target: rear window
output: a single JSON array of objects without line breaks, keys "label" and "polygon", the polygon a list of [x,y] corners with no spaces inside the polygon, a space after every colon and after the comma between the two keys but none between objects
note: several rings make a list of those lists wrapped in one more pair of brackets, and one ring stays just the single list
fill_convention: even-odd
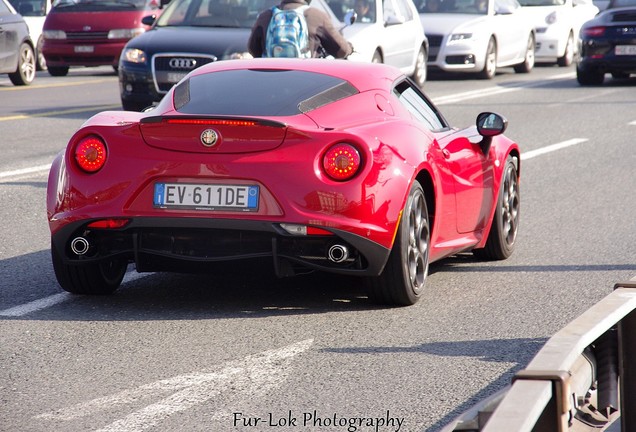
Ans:
[{"label": "rear window", "polygon": [[113,11],[121,11],[142,10],[147,9],[151,6],[149,4],[147,8],[148,0],[56,0],[53,5],[56,12],[90,12]]},{"label": "rear window", "polygon": [[309,111],[358,93],[357,89],[348,82],[339,78],[312,72],[289,70],[257,70],[245,69],[218,72],[194,76],[178,84],[174,91],[174,103],[177,111],[187,114],[230,115],[239,116],[289,116]]}]

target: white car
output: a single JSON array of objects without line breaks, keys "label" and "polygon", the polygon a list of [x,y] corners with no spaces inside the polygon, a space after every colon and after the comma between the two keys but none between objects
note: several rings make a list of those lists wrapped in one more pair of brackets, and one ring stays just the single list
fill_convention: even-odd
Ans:
[{"label": "white car", "polygon": [[592,0],[519,0],[523,10],[535,26],[536,36],[536,45],[535,56],[537,62],[546,63],[556,63],[560,66],[568,66],[572,64],[577,54],[577,38],[582,25],[596,16],[600,9],[593,4]]},{"label": "white car", "polygon": [[30,36],[35,45],[35,49],[37,58],[37,66],[38,70],[46,70],[46,62],[42,54],[41,49],[43,42],[42,33],[43,25],[47,15],[51,8],[51,1],[47,0],[9,0],[12,5],[23,17],[29,28]]},{"label": "white car", "polygon": [[519,73],[528,73],[533,69],[535,61],[535,28],[521,11],[521,7],[517,0],[418,0],[417,8],[430,45],[430,50],[428,62],[429,70],[437,70],[452,72],[475,73],[479,78],[490,79],[494,77],[498,68],[511,66]]},{"label": "white car", "polygon": [[[400,69],[405,75],[410,76],[421,88],[426,80],[427,72],[428,43],[421,24],[417,10],[412,0],[313,0],[310,6],[322,8],[335,19],[335,25],[340,27],[344,36],[354,46],[354,53],[347,58],[351,61],[378,62],[391,65]],[[356,20],[351,26],[344,23],[346,13],[352,10],[356,11]]]}]

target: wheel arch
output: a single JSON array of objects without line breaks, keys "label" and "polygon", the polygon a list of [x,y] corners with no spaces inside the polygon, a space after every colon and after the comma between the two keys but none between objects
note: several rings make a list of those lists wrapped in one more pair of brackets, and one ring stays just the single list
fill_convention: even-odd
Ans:
[{"label": "wheel arch", "polygon": [[429,224],[432,236],[433,231],[435,228],[436,200],[435,191],[435,187],[433,179],[430,173],[425,169],[420,170],[415,179],[419,182],[423,189],[427,206],[427,210],[429,214]]}]

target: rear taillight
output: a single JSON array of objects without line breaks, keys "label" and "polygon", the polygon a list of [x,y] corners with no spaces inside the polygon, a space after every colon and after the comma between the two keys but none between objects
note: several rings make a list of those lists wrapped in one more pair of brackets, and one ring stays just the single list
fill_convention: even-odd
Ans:
[{"label": "rear taillight", "polygon": [[358,171],[361,165],[361,159],[360,154],[356,148],[350,144],[340,143],[329,148],[323,158],[323,168],[326,174],[334,180],[341,181],[347,180],[353,177]]},{"label": "rear taillight", "polygon": [[102,168],[106,160],[106,147],[104,142],[99,138],[95,136],[88,136],[79,141],[75,148],[75,159],[79,167],[84,171],[90,173],[96,172]]},{"label": "rear taillight", "polygon": [[607,27],[594,27],[586,28],[582,30],[583,35],[590,37],[599,37],[604,35],[606,28]]}]

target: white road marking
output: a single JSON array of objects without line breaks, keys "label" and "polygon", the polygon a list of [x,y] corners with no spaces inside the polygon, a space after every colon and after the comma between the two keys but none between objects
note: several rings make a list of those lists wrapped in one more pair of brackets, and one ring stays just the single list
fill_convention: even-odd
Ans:
[{"label": "white road marking", "polygon": [[[62,292],[24,304],[12,307],[4,310],[0,310],[0,316],[5,317],[18,317],[50,307],[72,299],[73,295],[66,292]],[[130,282],[150,275],[154,273],[140,273],[128,271],[124,277],[122,284]]]},{"label": "white road marking", "polygon": [[0,172],[0,180],[8,178],[19,177],[24,175],[28,175],[36,173],[44,172],[48,172],[51,168],[51,164],[42,165],[36,166],[15,170]]},{"label": "white road marking", "polygon": [[60,293],[43,298],[24,304],[0,311],[0,316],[7,317],[18,317],[40,310],[47,308],[66,301],[71,298],[71,294],[64,292],[65,293]]},{"label": "white road marking", "polygon": [[543,86],[547,83],[553,81],[558,81],[566,79],[570,79],[574,77],[574,73],[563,73],[565,74],[555,75],[543,80],[526,82],[509,87],[491,87],[480,89],[434,98],[432,100],[435,105],[442,105],[454,103],[472,99],[517,91],[539,86]]},{"label": "white road marking", "polygon": [[542,155],[575,145],[588,141],[588,139],[582,138],[575,138],[569,140],[554,144],[541,148],[521,153],[521,159],[526,160]]},{"label": "white road marking", "polygon": [[627,124],[632,125],[636,126],[636,121],[633,121]]},{"label": "white road marking", "polygon": [[[163,399],[113,422],[96,432],[125,432],[142,431],[153,427],[171,415],[204,403],[223,393],[243,393],[253,397],[264,396],[281,385],[286,380],[290,370],[289,363],[294,357],[310,348],[314,339],[308,339],[279,349],[270,350],[248,356],[240,360],[227,362],[218,369],[186,374],[144,385],[135,389],[127,390],[118,393],[51,412],[38,415],[35,419],[66,421],[93,415],[99,412],[141,401],[160,397],[166,393],[175,392]],[[216,412],[215,417],[224,413]]]}]

